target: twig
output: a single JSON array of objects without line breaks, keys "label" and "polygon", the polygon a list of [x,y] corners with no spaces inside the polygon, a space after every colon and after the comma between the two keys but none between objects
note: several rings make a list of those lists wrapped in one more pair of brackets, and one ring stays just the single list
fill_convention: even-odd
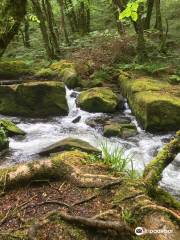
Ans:
[{"label": "twig", "polygon": [[139,192],[137,193],[136,193],[132,195],[125,197],[120,201],[123,201],[130,200],[141,196],[145,196],[144,193],[145,192]]},{"label": "twig", "polygon": [[54,200],[47,200],[49,201],[45,201],[43,202],[38,204],[38,206],[49,204],[55,204],[61,206],[65,206],[65,207],[70,209],[71,207],[71,206],[63,202],[58,201]]},{"label": "twig", "polygon": [[94,199],[100,194],[98,193],[97,193],[93,195],[80,201],[78,201],[72,204],[71,207],[72,207],[85,203]]},{"label": "twig", "polygon": [[6,221],[9,216],[12,209],[12,206],[6,213],[4,217],[2,218],[0,222],[0,226]]}]

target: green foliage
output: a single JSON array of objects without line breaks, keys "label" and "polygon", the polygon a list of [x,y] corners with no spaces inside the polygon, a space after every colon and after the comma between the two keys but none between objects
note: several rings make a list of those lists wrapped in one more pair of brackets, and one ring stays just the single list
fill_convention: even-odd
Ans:
[{"label": "green foliage", "polygon": [[138,18],[138,9],[140,4],[144,2],[144,0],[135,0],[133,1],[129,1],[127,4],[125,9],[120,13],[119,18],[121,20],[125,19],[126,18],[130,18],[134,21],[136,22]]},{"label": "green foliage", "polygon": [[127,209],[123,209],[122,212],[122,219],[123,219],[125,223],[131,224],[135,223],[136,220],[133,216],[133,215],[131,211]]},{"label": "green foliage", "polygon": [[138,176],[138,174],[136,170],[134,169],[132,156],[130,155],[126,155],[125,153],[125,149],[122,147],[120,147],[118,146],[113,149],[108,146],[107,142],[103,142],[100,146],[102,151],[103,158],[103,162],[108,165],[115,171],[122,173],[124,173],[131,178],[137,178]]},{"label": "green foliage", "polygon": [[169,78],[169,82],[172,84],[180,84],[180,76],[178,75],[171,75]]},{"label": "green foliage", "polygon": [[122,64],[118,67],[121,69],[126,70],[134,70],[144,72],[148,74],[157,74],[158,72],[162,72],[167,70],[168,68],[168,64],[164,63],[149,63],[141,64],[133,63],[131,64]]}]

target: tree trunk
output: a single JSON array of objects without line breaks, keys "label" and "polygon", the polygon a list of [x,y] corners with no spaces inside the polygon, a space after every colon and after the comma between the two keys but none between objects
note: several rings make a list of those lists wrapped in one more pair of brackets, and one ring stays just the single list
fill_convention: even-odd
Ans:
[{"label": "tree trunk", "polygon": [[155,27],[158,31],[159,30],[160,35],[160,39],[163,40],[163,31],[162,20],[161,13],[160,4],[160,0],[155,0],[156,17]]},{"label": "tree trunk", "polygon": [[30,47],[30,43],[29,28],[29,23],[28,19],[25,19],[24,24],[24,43],[25,47],[29,48]]},{"label": "tree trunk", "polygon": [[123,24],[119,19],[119,12],[118,8],[119,10],[118,6],[113,3],[112,6],[115,19],[118,32],[120,35],[124,35],[125,34],[125,30]]},{"label": "tree trunk", "polygon": [[143,63],[147,57],[146,49],[145,45],[144,30],[143,22],[141,17],[143,10],[143,6],[141,3],[139,6],[138,12],[137,29],[137,47],[138,61],[141,63]]},{"label": "tree trunk", "polygon": [[76,14],[73,4],[71,0],[64,0],[64,6],[66,10],[66,15],[68,19],[71,29],[73,33],[78,31],[77,17]]},{"label": "tree trunk", "polygon": [[59,6],[60,6],[61,16],[61,23],[62,29],[64,33],[64,37],[67,45],[70,45],[70,43],[67,30],[66,25],[65,19],[64,8],[64,0],[58,0]]},{"label": "tree trunk", "polygon": [[152,13],[154,4],[154,0],[148,0],[147,3],[147,13],[144,25],[144,29],[150,29],[150,25]]},{"label": "tree trunk", "polygon": [[58,57],[55,54],[53,47],[51,44],[49,36],[48,31],[46,24],[46,20],[43,14],[39,0],[38,1],[36,0],[31,0],[34,8],[35,13],[40,22],[40,27],[43,39],[46,52],[49,59],[55,59]]},{"label": "tree trunk", "polygon": [[42,8],[44,11],[46,17],[48,29],[49,29],[49,33],[52,46],[53,46],[55,55],[58,57],[60,53],[59,44],[58,39],[56,33],[54,29],[55,25],[54,27],[55,24],[52,8],[50,3],[49,0],[42,0]]},{"label": "tree trunk", "polygon": [[26,13],[26,5],[27,1],[25,0],[8,0],[4,8],[7,14],[14,19],[14,22],[12,26],[8,28],[8,30],[1,33],[0,34],[0,57],[3,55],[7,47],[13,38],[17,33],[20,27],[20,25],[23,20]]}]

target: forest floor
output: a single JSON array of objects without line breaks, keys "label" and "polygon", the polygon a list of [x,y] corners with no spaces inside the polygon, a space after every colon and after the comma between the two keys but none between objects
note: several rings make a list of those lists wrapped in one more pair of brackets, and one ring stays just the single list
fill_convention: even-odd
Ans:
[{"label": "forest floor", "polygon": [[[66,152],[65,162],[74,168],[78,169],[81,181],[88,184],[79,185],[75,182],[64,179],[59,181],[51,182],[48,177],[37,180],[33,180],[25,187],[9,190],[0,196],[0,239],[5,240],[11,240],[15,239],[26,240],[57,240],[61,239],[66,240],[79,240],[83,239],[96,240],[104,239],[109,240],[126,240],[137,239],[134,232],[136,227],[142,224],[147,227],[155,229],[161,228],[165,225],[173,231],[173,235],[169,237],[161,234],[156,239],[178,239],[179,234],[179,230],[176,224],[179,218],[180,211],[171,207],[161,207],[159,203],[147,196],[145,186],[142,179],[136,180],[119,173],[114,172],[106,165],[96,162],[93,163],[81,158],[81,153]],[[138,239],[155,239],[148,236],[144,236]],[[174,223],[170,220],[172,216],[177,218]]]}]

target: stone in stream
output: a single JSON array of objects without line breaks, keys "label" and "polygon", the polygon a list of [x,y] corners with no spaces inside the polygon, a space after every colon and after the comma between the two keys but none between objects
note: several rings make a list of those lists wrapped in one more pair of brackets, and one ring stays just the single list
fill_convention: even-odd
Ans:
[{"label": "stone in stream", "polygon": [[15,85],[5,86],[0,86],[0,113],[6,115],[18,116],[39,117],[53,116],[66,115],[68,114],[68,106],[66,98],[66,92],[64,84],[60,82],[54,81],[38,81],[34,82]]},{"label": "stone in stream", "polygon": [[0,119],[0,127],[4,129],[5,130],[8,137],[14,136],[17,135],[25,135],[26,133],[18,127],[11,121],[7,119]]},{"label": "stone in stream", "polygon": [[78,106],[79,107],[84,110],[90,112],[98,112],[111,113],[117,111],[118,108],[121,100],[119,99],[117,94],[114,93],[111,89],[112,88],[104,87],[95,87],[97,88],[92,88],[88,90],[81,92],[76,101]]},{"label": "stone in stream", "polygon": [[79,139],[71,138],[66,138],[64,139],[59,141],[47,147],[38,154],[45,156],[49,156],[52,153],[57,153],[59,152],[72,150],[76,149],[80,150],[84,152],[96,154],[101,154],[101,151],[91,145],[87,142],[83,140]]},{"label": "stone in stream", "polygon": [[137,133],[137,131],[136,126],[130,123],[114,122],[112,122],[108,121],[110,122],[106,125],[104,127],[103,135],[107,137],[120,137],[125,139],[131,137],[135,136]]},{"label": "stone in stream", "polygon": [[81,116],[80,116],[76,117],[76,118],[72,120],[72,123],[77,123],[81,120]]},{"label": "stone in stream", "polygon": [[70,95],[70,97],[75,98],[79,95],[78,94],[77,92],[72,92]]},{"label": "stone in stream", "polygon": [[5,149],[7,149],[9,146],[9,141],[7,136],[3,128],[0,128],[0,152]]}]

